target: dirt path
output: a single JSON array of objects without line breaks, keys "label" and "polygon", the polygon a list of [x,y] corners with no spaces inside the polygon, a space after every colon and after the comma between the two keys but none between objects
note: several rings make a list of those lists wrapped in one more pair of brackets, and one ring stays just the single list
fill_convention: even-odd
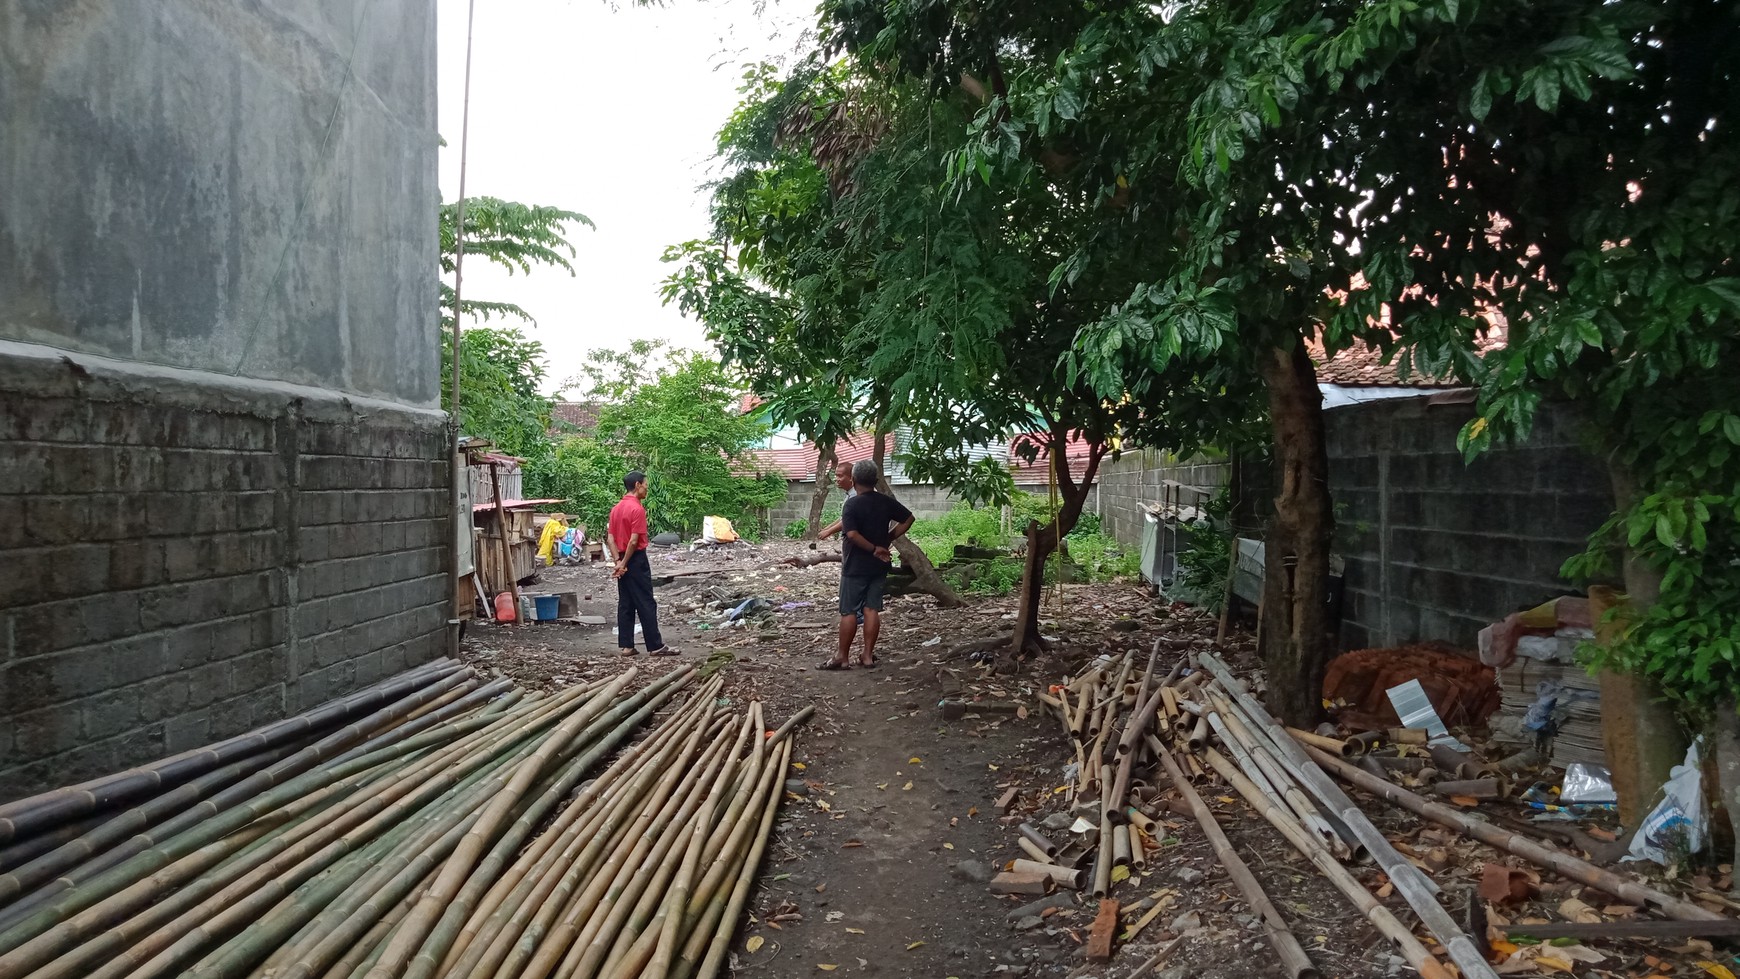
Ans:
[{"label": "dirt path", "polygon": [[[1165,830],[1145,869],[1113,891],[1123,903],[1122,931],[1156,906],[1150,925],[1105,965],[1087,964],[1083,952],[1095,902],[1066,894],[1041,917],[1009,914],[1028,899],[997,898],[986,889],[992,869],[1020,855],[1012,822],[1052,820],[1059,843],[1069,836],[1064,767],[1074,756],[1055,719],[1037,707],[1036,692],[1101,654],[1159,646],[1173,656],[1212,633],[1212,622],[1123,584],[1072,588],[1046,628],[1057,636],[1056,651],[1006,677],[945,653],[951,645],[996,634],[1013,614],[1007,599],[980,599],[966,609],[942,610],[925,598],[892,599],[887,612],[880,670],[814,671],[833,643],[835,566],[800,569],[773,565],[803,545],[778,543],[720,553],[668,551],[655,555],[655,574],[680,576],[657,590],[664,632],[691,660],[725,671],[725,695],[740,703],[759,699],[774,724],[810,703],[818,713],[798,736],[798,763],[742,929],[732,944],[732,975],[770,979],[879,972],[937,979],[1008,976],[1130,979],[1138,963],[1175,936],[1183,939],[1156,978],[1231,979],[1276,974],[1275,954],[1194,820],[1149,801]],[[1374,979],[1405,974],[1388,944],[1253,812],[1208,779],[1198,785],[1217,818],[1323,975],[1329,979]],[[463,646],[471,663],[536,687],[557,687],[617,673],[626,662],[615,654],[614,586],[604,567],[551,570],[550,589],[577,591],[583,615],[602,617],[606,625],[474,627]],[[1366,809],[1389,836],[1415,853],[1449,855],[1452,866],[1439,877],[1447,908],[1464,907],[1484,861],[1502,857],[1377,804]],[[1351,868],[1364,885],[1397,912],[1411,918],[1376,866]],[[768,612],[742,627],[728,626],[724,613],[745,598],[765,598]],[[980,699],[963,716],[946,720],[937,703],[944,695]],[[1010,786],[1021,790],[1011,817],[996,811],[994,803]],[[1543,901],[1555,902],[1573,891],[1544,883]],[[1027,704],[1031,717],[990,709]],[[670,663],[640,658],[636,665],[658,669]]]},{"label": "dirt path", "polygon": [[[1006,848],[1006,829],[997,823],[993,803],[1032,722],[1014,722],[977,739],[938,727],[935,688],[920,664],[890,659],[880,670],[812,674],[814,683],[836,694],[838,733],[804,739],[804,797],[789,799],[756,896],[756,917],[737,946],[739,976],[812,977],[823,971],[929,976],[977,975],[1037,958],[1037,949],[1016,951],[991,937],[1010,933],[1003,909],[987,898],[983,883],[993,855]],[[976,875],[962,869],[962,861],[981,866]],[[755,952],[744,951],[755,936],[763,940]],[[795,911],[802,920],[777,920]]]}]

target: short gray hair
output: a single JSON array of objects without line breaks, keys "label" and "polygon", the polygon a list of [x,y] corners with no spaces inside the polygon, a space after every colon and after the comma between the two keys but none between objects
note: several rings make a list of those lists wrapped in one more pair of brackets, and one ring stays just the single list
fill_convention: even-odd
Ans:
[{"label": "short gray hair", "polygon": [[869,460],[860,460],[853,465],[852,472],[854,483],[859,486],[875,486],[879,479],[880,473],[875,463]]}]

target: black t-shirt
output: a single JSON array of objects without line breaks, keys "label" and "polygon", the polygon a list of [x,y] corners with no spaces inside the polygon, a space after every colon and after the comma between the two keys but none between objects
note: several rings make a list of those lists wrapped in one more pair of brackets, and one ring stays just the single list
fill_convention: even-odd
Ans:
[{"label": "black t-shirt", "polygon": [[848,535],[854,530],[877,547],[888,547],[893,541],[892,526],[911,519],[912,513],[898,501],[879,492],[860,491],[844,503],[841,520],[842,537],[846,540],[842,565],[842,575],[862,577],[885,576],[891,566],[850,541]]}]

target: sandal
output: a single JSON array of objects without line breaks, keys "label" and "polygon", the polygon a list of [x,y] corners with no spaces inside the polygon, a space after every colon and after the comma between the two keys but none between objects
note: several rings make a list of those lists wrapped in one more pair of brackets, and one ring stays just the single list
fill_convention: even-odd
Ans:
[{"label": "sandal", "polygon": [[867,662],[860,661],[858,665],[865,669],[874,669],[880,666],[880,657],[872,656],[870,660]]},{"label": "sandal", "polygon": [[660,647],[660,649],[648,652],[650,656],[661,657],[677,656],[680,651],[673,647],[667,646]]},{"label": "sandal", "polygon": [[830,659],[823,662],[816,667],[817,670],[826,671],[834,671],[849,670],[852,668],[849,662],[841,662],[834,659]]},{"label": "sandal", "polygon": [[631,646],[627,648],[619,648],[618,655],[627,657],[637,655],[637,650]]}]

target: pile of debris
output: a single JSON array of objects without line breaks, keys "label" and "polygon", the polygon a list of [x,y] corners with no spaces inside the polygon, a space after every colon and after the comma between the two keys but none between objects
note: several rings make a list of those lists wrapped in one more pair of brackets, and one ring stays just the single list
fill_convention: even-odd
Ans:
[{"label": "pile of debris", "polygon": [[[635,670],[540,697],[444,660],[255,732],[126,772],[0,806],[0,976],[335,976],[379,979],[490,976],[712,977],[720,970],[775,818],[798,717],[767,733],[758,703],[737,715],[719,706],[717,679],[698,683],[692,667],[677,669],[634,691]],[[691,685],[697,688],[641,741],[629,744],[636,732]]]},{"label": "pile of debris", "polygon": [[[1195,822],[1261,931],[1277,968],[1253,967],[1251,972],[1300,978],[1322,974],[1294,930],[1315,925],[1288,920],[1232,845],[1203,795],[1229,805],[1240,799],[1294,849],[1393,947],[1397,958],[1422,976],[1484,978],[1606,958],[1574,940],[1632,935],[1688,939],[1740,935],[1740,922],[1702,903],[1651,887],[1638,877],[1611,872],[1544,839],[1569,837],[1553,829],[1476,811],[1482,800],[1502,798],[1523,785],[1481,764],[1444,730],[1421,689],[1413,694],[1431,717],[1427,728],[1402,727],[1344,737],[1287,728],[1270,715],[1220,657],[1209,651],[1188,652],[1163,671],[1158,641],[1142,666],[1133,650],[1120,659],[1104,656],[1039,699],[1056,714],[1075,750],[1067,784],[1056,789],[1071,808],[1019,825],[1021,858],[1007,862],[990,884],[993,892],[1042,898],[1010,914],[1044,916],[1059,913],[1053,889],[1079,890],[1099,900],[1098,913],[1084,943],[1089,961],[1108,961],[1120,945],[1131,945],[1176,901],[1130,900],[1119,886],[1150,871],[1176,815]],[[1443,908],[1434,874],[1461,873],[1448,854],[1478,844],[1509,854],[1524,866],[1491,863],[1481,868],[1479,896],[1459,919]],[[1337,780],[1438,826],[1426,834],[1443,844],[1422,849],[1394,839],[1353,802]],[[1536,892],[1541,878],[1532,865],[1582,885],[1587,902],[1572,897],[1559,906],[1562,922],[1529,912],[1513,921],[1497,907]],[[1130,974],[1144,976],[1190,938],[1188,921],[1178,919],[1168,940]],[[1426,787],[1445,802],[1409,790]],[[1566,808],[1536,802],[1532,809]]]}]

